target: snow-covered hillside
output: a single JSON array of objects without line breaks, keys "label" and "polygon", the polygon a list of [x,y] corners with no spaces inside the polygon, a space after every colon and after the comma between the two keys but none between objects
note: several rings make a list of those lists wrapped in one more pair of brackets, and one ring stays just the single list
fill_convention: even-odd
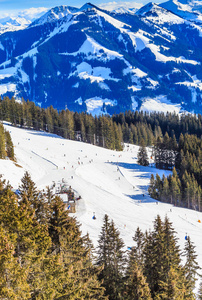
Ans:
[{"label": "snow-covered hillside", "polygon": [[[47,107],[51,105],[59,110],[67,108],[73,111],[86,111],[94,114],[106,113],[110,114],[143,108],[147,111],[148,103],[152,110],[167,111],[202,113],[202,71],[201,67],[202,45],[202,29],[201,24],[198,20],[201,15],[199,8],[196,22],[172,11],[170,5],[168,8],[155,4],[149,3],[137,11],[123,9],[108,11],[102,9],[90,3],[86,3],[79,9],[67,6],[59,6],[51,9],[24,29],[0,34],[0,93],[1,97],[5,96],[28,99],[41,107]],[[160,105],[155,107],[152,100],[158,99]],[[171,2],[177,5],[181,2],[174,0],[170,0],[165,6]]]},{"label": "snow-covered hillside", "polygon": [[[77,207],[76,216],[81,224],[81,228],[83,233],[89,232],[91,239],[96,247],[103,220],[104,214],[107,213],[114,221],[120,232],[125,243],[126,247],[132,246],[133,242],[132,238],[138,225],[144,231],[152,228],[154,219],[158,214],[163,218],[167,215],[172,222],[177,233],[181,248],[183,248],[185,240],[185,235],[188,234],[196,246],[196,251],[198,255],[198,262],[202,267],[202,242],[201,244],[202,226],[197,220],[202,220],[202,214],[195,211],[176,207],[158,202],[149,197],[147,190],[151,174],[168,174],[168,171],[157,170],[155,167],[142,167],[137,164],[137,158],[138,146],[130,145],[125,145],[124,152],[118,152],[97,147],[92,145],[74,141],[66,140],[60,137],[43,132],[32,131],[18,128],[5,124],[5,128],[10,132],[13,142],[18,165],[8,160],[0,160],[0,165],[1,173],[5,179],[9,180],[13,187],[17,188],[23,175],[25,170],[29,171],[38,188],[42,189],[52,185],[53,181],[57,182],[65,179],[71,187],[77,191],[81,197],[77,202]],[[96,220],[92,219],[94,212],[96,216]]]},{"label": "snow-covered hillside", "polygon": [[201,23],[202,21],[202,5],[201,1],[195,0],[170,0],[161,4],[160,5],[168,10],[173,12],[175,14],[179,15],[179,16],[188,20],[198,22],[196,23]]}]

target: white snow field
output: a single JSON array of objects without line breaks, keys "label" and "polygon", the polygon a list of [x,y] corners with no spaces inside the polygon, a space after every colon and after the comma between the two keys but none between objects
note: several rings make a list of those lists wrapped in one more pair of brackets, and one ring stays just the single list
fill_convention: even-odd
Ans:
[{"label": "white snow field", "polygon": [[[4,123],[5,128],[10,132],[15,148],[15,153],[19,167],[9,160],[0,160],[0,172],[6,180],[8,180],[13,187],[17,188],[23,175],[26,170],[31,174],[32,179],[40,190],[64,178],[72,188],[76,190],[82,198],[77,201],[77,209],[76,213],[71,215],[76,216],[81,226],[82,233],[84,234],[88,232],[95,247],[103,224],[103,218],[105,213],[109,215],[109,218],[114,220],[116,227],[118,228],[127,248],[134,244],[132,238],[138,226],[144,231],[153,228],[153,222],[158,213],[163,218],[167,215],[175,228],[181,249],[183,249],[186,235],[187,233],[195,245],[199,263],[202,268],[202,223],[197,222],[202,219],[202,214],[195,211],[176,207],[169,204],[158,202],[150,198],[147,191],[151,174],[159,173],[160,177],[161,176],[170,172],[159,170],[153,167],[142,167],[137,164],[137,158],[138,146],[130,145],[126,145],[123,152],[114,151],[76,141],[66,140],[55,135],[40,131],[34,131],[12,127],[8,123]],[[95,212],[96,220],[91,219]]]}]

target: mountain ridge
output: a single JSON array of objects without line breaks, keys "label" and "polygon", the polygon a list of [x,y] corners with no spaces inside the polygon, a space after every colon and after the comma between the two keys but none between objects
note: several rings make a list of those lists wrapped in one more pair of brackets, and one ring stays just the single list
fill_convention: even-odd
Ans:
[{"label": "mountain ridge", "polygon": [[[177,111],[202,112],[202,72],[201,68],[202,46],[202,28],[200,24],[186,19],[155,3],[150,3],[139,9],[136,13],[127,11],[110,12],[99,8],[91,3],[87,3],[79,9],[67,6],[54,7],[24,29],[16,32],[6,32],[0,35],[0,95],[5,96],[28,99],[43,107],[52,105],[58,109],[68,108],[75,111],[86,111],[93,114],[97,112],[110,114],[127,110],[143,109],[148,110],[153,102],[159,109],[162,103],[169,110],[171,105]],[[181,39],[182,31],[185,38]]]}]

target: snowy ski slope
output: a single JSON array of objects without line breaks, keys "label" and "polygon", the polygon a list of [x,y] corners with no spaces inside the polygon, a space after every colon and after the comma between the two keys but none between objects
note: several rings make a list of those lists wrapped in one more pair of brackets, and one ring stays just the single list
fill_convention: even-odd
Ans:
[{"label": "snowy ski slope", "polygon": [[[167,215],[172,222],[177,234],[181,248],[183,249],[185,240],[185,235],[188,234],[195,245],[198,256],[198,262],[202,267],[202,245],[201,241],[202,231],[202,223],[198,223],[199,218],[202,222],[202,214],[195,211],[176,207],[158,202],[149,197],[147,190],[151,174],[159,173],[160,177],[161,176],[170,172],[159,170],[153,167],[142,167],[137,164],[137,158],[138,146],[130,145],[125,145],[124,152],[119,152],[105,149],[95,146],[76,141],[66,140],[55,135],[40,131],[40,132],[13,127],[5,123],[5,127],[10,133],[15,147],[15,151],[17,162],[21,167],[17,166],[12,162],[8,160],[0,160],[0,172],[4,178],[8,180],[14,188],[17,188],[23,175],[25,170],[29,171],[34,181],[40,189],[52,184],[53,181],[57,182],[63,178],[78,192],[82,199],[77,201],[77,209],[76,216],[81,224],[81,229],[84,235],[88,231],[95,247],[97,243],[103,221],[104,214],[107,213],[114,221],[120,232],[125,243],[126,247],[132,246],[133,242],[132,238],[138,225],[144,231],[153,228],[153,222],[158,213],[163,218]],[[94,212],[96,216],[96,220],[91,219]]]}]

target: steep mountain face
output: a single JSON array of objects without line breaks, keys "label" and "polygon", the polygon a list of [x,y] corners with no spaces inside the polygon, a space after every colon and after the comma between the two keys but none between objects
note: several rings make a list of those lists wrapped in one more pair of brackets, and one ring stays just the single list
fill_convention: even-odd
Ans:
[{"label": "steep mountain face", "polygon": [[68,109],[76,111],[87,111],[93,114],[103,112],[112,113],[133,109],[175,111],[185,110],[198,113],[202,111],[202,28],[201,23],[186,19],[161,6],[151,3],[146,5],[136,12],[128,10],[117,10],[110,13],[100,9],[92,4],[88,3],[80,9],[64,6],[53,8],[40,18],[34,21],[24,30],[9,32],[0,35],[0,95],[5,96],[28,99],[44,107],[51,105],[59,109]]},{"label": "steep mountain face", "polygon": [[79,11],[77,8],[66,6],[61,6],[53,8],[50,10],[40,18],[36,19],[38,20],[33,21],[31,26],[42,25],[48,22],[54,22],[72,13],[75,13]]},{"label": "steep mountain face", "polygon": [[180,16],[185,19],[190,21],[194,21],[198,23],[202,23],[202,5],[201,1],[197,0],[170,0],[166,2],[161,4],[160,6]]}]

